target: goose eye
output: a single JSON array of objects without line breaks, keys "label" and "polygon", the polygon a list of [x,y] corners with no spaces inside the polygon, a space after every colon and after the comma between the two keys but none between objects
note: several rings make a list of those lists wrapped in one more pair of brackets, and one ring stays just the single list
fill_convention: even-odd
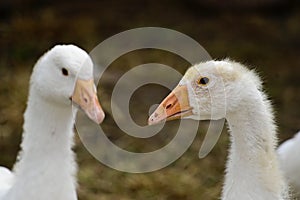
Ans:
[{"label": "goose eye", "polygon": [[67,69],[66,68],[62,68],[62,73],[64,76],[68,76],[69,73]]},{"label": "goose eye", "polygon": [[201,85],[205,85],[209,83],[209,78],[205,77],[202,77],[198,80],[198,84]]}]

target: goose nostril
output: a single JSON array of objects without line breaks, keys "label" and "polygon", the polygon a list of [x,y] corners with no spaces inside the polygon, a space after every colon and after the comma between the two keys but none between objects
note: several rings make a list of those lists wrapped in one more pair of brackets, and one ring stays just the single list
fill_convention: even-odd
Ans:
[{"label": "goose nostril", "polygon": [[172,107],[172,104],[168,104],[166,107],[166,109],[168,109]]}]

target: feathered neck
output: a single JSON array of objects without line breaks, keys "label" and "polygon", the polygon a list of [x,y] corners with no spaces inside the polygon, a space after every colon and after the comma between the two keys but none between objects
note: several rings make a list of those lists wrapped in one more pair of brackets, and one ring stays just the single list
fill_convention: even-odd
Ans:
[{"label": "feathered neck", "polygon": [[24,115],[23,138],[19,159],[14,169],[15,173],[15,182],[8,195],[8,199],[38,200],[39,199],[48,200],[52,199],[61,200],[72,200],[77,199],[76,194],[76,183],[75,179],[76,169],[73,153],[71,149],[73,141],[73,132],[74,118],[75,114],[72,110],[72,106],[61,106],[55,105],[39,96],[34,89],[31,89],[28,100],[27,108]]},{"label": "feathered neck", "polygon": [[276,136],[276,128],[274,123],[272,110],[270,104],[261,91],[256,90],[251,92],[251,96],[249,95],[243,103],[244,103],[237,112],[228,114],[226,118],[228,123],[231,135],[231,144],[228,161],[224,187],[223,186],[222,199],[225,200],[254,200],[266,200],[271,199],[275,200],[283,199],[286,187],[283,180],[279,167],[275,150],[277,141]]}]

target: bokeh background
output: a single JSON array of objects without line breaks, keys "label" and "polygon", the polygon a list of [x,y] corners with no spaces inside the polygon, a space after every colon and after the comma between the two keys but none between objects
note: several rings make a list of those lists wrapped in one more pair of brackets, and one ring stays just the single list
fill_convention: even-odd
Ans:
[{"label": "bokeh background", "polygon": [[[150,0],[140,1],[136,0],[124,1],[90,1],[68,0],[64,1],[50,0],[1,0],[0,5],[0,165],[12,167],[17,155],[21,139],[23,116],[26,105],[30,75],[36,60],[47,50],[56,44],[73,43],[89,51],[108,37],[128,29],[147,26],[155,26],[173,29],[188,35],[198,41],[216,60],[228,57],[246,64],[251,68],[256,68],[265,81],[265,90],[271,98],[276,112],[280,142],[293,136],[300,128],[300,11],[300,1],[278,0],[252,0],[248,1],[230,0],[226,1],[210,0],[168,0],[156,1]],[[200,123],[201,128],[193,144],[183,156],[170,166],[155,172],[143,174],[132,174],[116,171],[101,164],[88,153],[76,135],[76,144],[74,148],[79,166],[78,180],[79,184],[78,195],[81,200],[116,199],[206,199],[218,199],[222,185],[228,146],[228,135],[225,130],[217,145],[205,159],[198,159],[198,152],[205,133],[206,123]],[[137,139],[128,136],[117,128],[111,115],[110,100],[111,91],[118,78],[124,73],[137,65],[150,62],[156,62],[170,65],[182,73],[188,68],[189,63],[177,56],[167,52],[149,49],[132,52],[122,56],[111,65],[98,86],[100,101],[106,110],[107,118],[102,125],[113,142],[123,148],[137,152],[145,152],[154,150],[166,144],[174,135],[171,130],[149,139]],[[130,111],[133,118],[139,125],[145,125],[149,108],[152,104],[158,103],[169,92],[166,88],[155,85],[146,85],[135,93],[130,104]],[[177,129],[178,122],[167,123],[169,130]]]}]

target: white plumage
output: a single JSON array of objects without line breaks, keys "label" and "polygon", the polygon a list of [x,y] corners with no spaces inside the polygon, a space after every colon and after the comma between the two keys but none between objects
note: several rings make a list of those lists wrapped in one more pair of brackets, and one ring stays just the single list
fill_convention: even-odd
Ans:
[{"label": "white plumage", "polygon": [[91,60],[87,53],[81,49],[73,45],[57,45],[38,60],[34,68],[30,81],[30,88],[26,111],[24,115],[23,138],[20,151],[17,162],[14,167],[13,173],[5,168],[0,168],[0,200],[73,200],[77,199],[76,190],[76,165],[73,153],[71,149],[73,142],[73,129],[74,121],[77,109],[72,107],[72,102],[81,107],[90,118],[99,124],[103,120],[104,114],[98,102],[96,94],[95,86],[93,82],[93,65]]},{"label": "white plumage", "polygon": [[222,200],[277,200],[288,199],[287,191],[287,187],[280,170],[277,155],[275,149],[277,144],[276,129],[273,113],[270,103],[262,90],[261,81],[255,72],[249,70],[241,64],[228,60],[221,61],[210,61],[192,66],[186,73],[178,85],[163,101],[154,113],[149,117],[149,124],[154,124],[166,119],[169,120],[180,118],[191,118],[197,120],[217,120],[222,118],[226,118],[230,132],[231,144],[226,169],[225,182],[223,187],[222,196]]},{"label": "white plumage", "polygon": [[6,168],[2,167],[0,167],[0,175],[1,179],[0,184],[0,200],[3,197],[10,188],[12,186],[14,178],[14,176],[12,172]]},{"label": "white plumage", "polygon": [[299,156],[300,148],[300,132],[298,132],[294,137],[288,140],[281,144],[277,150],[279,157],[281,169],[283,170],[285,176],[289,183],[290,183],[292,192],[294,192],[296,197],[300,198],[300,154]]}]

